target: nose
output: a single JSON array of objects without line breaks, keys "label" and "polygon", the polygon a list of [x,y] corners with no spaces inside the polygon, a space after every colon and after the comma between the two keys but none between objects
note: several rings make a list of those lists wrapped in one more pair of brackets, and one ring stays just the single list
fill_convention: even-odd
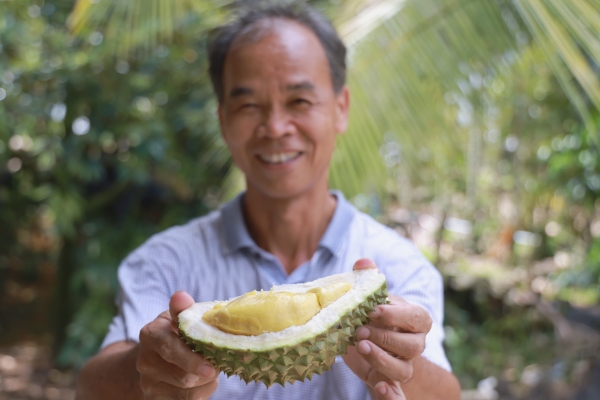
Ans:
[{"label": "nose", "polygon": [[291,121],[290,115],[281,107],[274,106],[266,113],[264,122],[262,129],[265,137],[273,139],[277,139],[292,134],[294,127]]}]

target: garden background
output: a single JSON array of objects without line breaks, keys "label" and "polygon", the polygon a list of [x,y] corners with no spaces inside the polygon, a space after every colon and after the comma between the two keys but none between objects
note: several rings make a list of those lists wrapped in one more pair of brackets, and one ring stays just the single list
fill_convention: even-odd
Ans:
[{"label": "garden background", "polygon": [[[599,141],[600,85],[600,2],[596,0],[324,0],[311,2],[332,18],[349,48],[349,84],[352,95],[350,130],[339,139],[331,169],[331,186],[342,190],[355,205],[414,241],[444,275],[446,292],[446,352],[462,385],[464,399],[600,399],[600,164]],[[120,260],[154,233],[211,211],[244,187],[220,137],[204,48],[207,30],[226,19],[237,2],[197,0],[0,0],[0,399],[72,399],[76,371],[97,349],[115,312],[116,272]]]}]

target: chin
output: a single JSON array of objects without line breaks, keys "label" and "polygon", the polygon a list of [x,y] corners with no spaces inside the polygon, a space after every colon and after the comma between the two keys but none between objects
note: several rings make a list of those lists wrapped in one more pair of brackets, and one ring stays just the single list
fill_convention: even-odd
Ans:
[{"label": "chin", "polygon": [[314,185],[309,185],[301,187],[294,185],[283,184],[279,185],[253,185],[252,189],[249,186],[249,190],[260,193],[261,195],[269,198],[281,200],[294,198],[306,193],[310,192]]}]

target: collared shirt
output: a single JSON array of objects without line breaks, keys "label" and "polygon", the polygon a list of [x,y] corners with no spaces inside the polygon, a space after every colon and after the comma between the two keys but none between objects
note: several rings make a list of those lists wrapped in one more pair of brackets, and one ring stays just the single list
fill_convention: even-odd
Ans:
[{"label": "collared shirt", "polygon": [[[219,210],[191,221],[185,225],[171,228],[154,236],[127,257],[119,268],[120,290],[117,299],[119,313],[113,320],[102,346],[123,340],[138,341],[141,328],[167,309],[170,297],[176,291],[185,290],[198,302],[226,300],[253,290],[269,290],[272,285],[301,283],[352,270],[354,262],[361,258],[372,258],[387,278],[388,291],[426,309],[433,319],[433,326],[426,338],[426,348],[422,356],[443,368],[451,370],[442,346],[443,337],[443,286],[440,274],[409,241],[353,207],[340,192],[334,191],[337,201],[335,212],[312,258],[298,267],[289,275],[275,256],[259,247],[250,236],[244,222],[242,211],[243,194],[226,204]],[[282,399],[295,400],[318,399],[370,399],[366,385],[338,357],[331,370],[314,376],[312,381],[299,382],[283,387],[277,385],[267,389],[263,383],[246,384],[235,377],[220,376],[218,389],[210,399]]]}]

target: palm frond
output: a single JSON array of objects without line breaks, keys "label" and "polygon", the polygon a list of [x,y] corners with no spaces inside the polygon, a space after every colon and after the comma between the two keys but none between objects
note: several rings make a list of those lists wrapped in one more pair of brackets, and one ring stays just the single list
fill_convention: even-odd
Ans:
[{"label": "palm frond", "polygon": [[589,108],[595,108],[596,112],[600,109],[600,83],[598,79],[598,69],[600,65],[600,2],[596,0],[585,1],[581,0],[514,0],[516,6],[539,45],[544,50],[557,78],[573,104],[579,112],[590,131],[595,131],[594,123]]},{"label": "palm frond", "polygon": [[[332,165],[331,180],[333,185],[344,189],[350,196],[365,190],[383,191],[392,177],[388,172],[402,168],[414,172],[420,163],[419,154],[423,148],[435,154],[460,154],[464,150],[458,145],[466,141],[465,133],[440,113],[438,106],[447,92],[458,88],[456,80],[464,76],[460,69],[462,62],[483,62],[514,47],[514,40],[501,18],[501,12],[494,3],[486,1],[450,0],[443,1],[421,0],[406,2],[398,12],[356,43],[352,49],[349,78],[353,101],[349,132],[339,141],[338,150],[344,155],[341,161]],[[386,146],[399,154],[387,154]],[[393,138],[398,143],[389,145]]]},{"label": "palm frond", "polygon": [[[422,164],[418,154],[424,148],[434,154],[440,181],[447,172],[448,161],[468,158],[469,130],[457,125],[454,116],[444,115],[440,108],[446,94],[471,90],[464,66],[478,65],[485,69],[502,67],[501,58],[515,58],[519,47],[517,36],[522,34],[519,27],[508,27],[504,13],[514,12],[521,16],[535,41],[544,51],[555,75],[589,129],[594,131],[592,114],[600,112],[600,88],[598,80],[598,69],[600,65],[600,0],[515,0],[508,2],[485,0],[396,0],[396,14],[388,14],[378,20],[379,26],[368,24],[366,34],[351,40],[351,57],[349,81],[353,97],[350,128],[346,136],[339,141],[339,152],[344,156],[332,165],[331,178],[333,185],[344,189],[349,196],[365,190],[384,191],[395,170],[408,170],[410,176],[416,176]],[[401,152],[399,159],[384,161],[387,143],[394,135]],[[341,27],[361,25],[348,20]],[[388,2],[385,7],[395,9]]]},{"label": "palm frond", "polygon": [[[349,83],[352,93],[352,111],[349,131],[339,141],[331,166],[331,183],[351,196],[369,189],[381,192],[397,184],[400,176],[415,176],[422,165],[420,158],[423,149],[437,156],[433,159],[437,166],[432,173],[443,176],[451,163],[465,161],[469,139],[469,130],[457,125],[456,115],[447,115],[442,107],[448,94],[458,93],[467,108],[472,105],[465,99],[471,87],[466,70],[473,66],[485,69],[501,68],[503,59],[515,57],[522,28],[506,24],[504,12],[517,12],[538,46],[543,49],[555,75],[589,129],[593,129],[593,114],[600,112],[600,83],[597,76],[600,63],[600,0],[346,0],[336,20],[339,30],[348,44],[350,57]],[[78,0],[68,21],[71,30],[86,39],[93,32],[100,30],[115,53],[125,56],[135,47],[152,48],[157,44],[171,40],[178,27],[191,16],[200,19],[199,30],[212,25],[226,16],[228,0]],[[241,175],[233,173],[233,187],[239,187]]]},{"label": "palm frond", "polygon": [[193,25],[194,31],[200,31],[216,25],[226,14],[225,8],[230,2],[226,0],[213,1],[199,0],[77,0],[72,12],[67,21],[67,25],[76,36],[86,39],[94,32],[101,32],[106,39],[107,53],[126,58],[133,50],[140,49],[148,52],[160,43],[168,44],[172,40],[175,33],[184,26],[186,21],[193,17],[198,19]]}]

